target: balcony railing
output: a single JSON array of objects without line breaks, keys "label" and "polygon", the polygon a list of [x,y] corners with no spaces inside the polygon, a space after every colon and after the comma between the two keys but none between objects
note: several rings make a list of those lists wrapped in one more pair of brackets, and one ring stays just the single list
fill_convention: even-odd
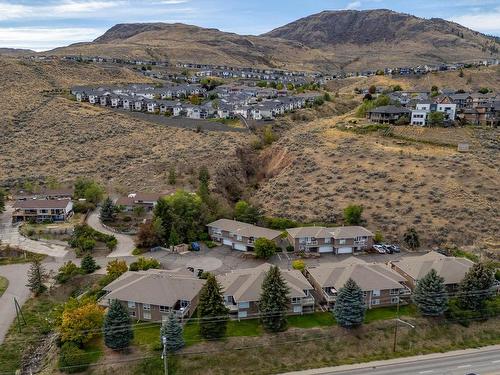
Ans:
[{"label": "balcony railing", "polygon": [[318,241],[316,240],[310,240],[312,241],[308,241],[300,242],[300,245],[309,246],[313,246],[318,245]]}]

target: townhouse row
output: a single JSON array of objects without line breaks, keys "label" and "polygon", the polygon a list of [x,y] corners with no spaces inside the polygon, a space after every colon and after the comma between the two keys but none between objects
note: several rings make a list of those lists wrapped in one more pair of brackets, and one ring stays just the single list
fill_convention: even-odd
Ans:
[{"label": "townhouse row", "polygon": [[[289,302],[286,313],[292,315],[312,313],[318,309],[332,309],[338,296],[338,292],[350,278],[354,280],[363,291],[366,309],[407,303],[417,281],[434,268],[443,279],[448,291],[453,292],[473,263],[467,259],[448,257],[431,251],[427,255],[410,257],[389,264],[375,263],[368,263],[353,257],[337,263],[326,263],[316,267],[308,267],[303,273],[293,269],[280,269],[287,286]],[[104,288],[105,295],[100,300],[101,305],[108,306],[112,300],[119,300],[125,307],[132,319],[144,321],[164,321],[172,311],[182,321],[188,320],[196,309],[199,299],[199,295],[205,281],[196,277],[188,270],[182,269],[174,270],[153,270],[133,272],[129,271],[124,274]],[[259,303],[262,292],[262,283],[271,265],[266,263],[250,269],[239,269],[215,276],[221,286],[225,304],[232,319],[258,318],[259,314]]]}]

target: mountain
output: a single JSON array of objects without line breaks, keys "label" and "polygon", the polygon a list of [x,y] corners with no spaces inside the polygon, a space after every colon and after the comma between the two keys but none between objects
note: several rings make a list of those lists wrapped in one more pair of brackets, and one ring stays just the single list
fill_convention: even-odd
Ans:
[{"label": "mountain", "polygon": [[36,54],[36,52],[32,50],[28,49],[7,48],[0,48],[0,55],[9,56],[20,56],[27,55]]},{"label": "mountain", "polygon": [[91,43],[81,43],[57,49],[51,52],[57,54],[76,54],[163,60],[223,64],[239,66],[251,66],[314,70],[348,70],[375,69],[384,67],[452,62],[463,62],[490,57],[498,57],[498,40],[449,21],[434,18],[426,19],[382,9],[361,11],[348,10],[342,11],[326,11],[303,18],[259,36],[242,35],[177,23],[173,24],[157,23],[117,24]]}]

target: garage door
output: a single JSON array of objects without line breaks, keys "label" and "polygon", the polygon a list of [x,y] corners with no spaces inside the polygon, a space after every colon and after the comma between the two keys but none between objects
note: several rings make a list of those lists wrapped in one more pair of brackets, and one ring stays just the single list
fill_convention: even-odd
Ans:
[{"label": "garage door", "polygon": [[333,247],[331,246],[320,246],[319,248],[319,252],[322,253],[333,252]]},{"label": "garage door", "polygon": [[240,251],[246,251],[246,245],[242,244],[234,244],[234,249]]},{"label": "garage door", "polygon": [[353,252],[353,251],[352,247],[342,247],[338,249],[338,254],[348,254]]},{"label": "garage door", "polygon": [[223,239],[223,244],[225,245],[232,246],[232,242],[231,241],[227,239]]}]

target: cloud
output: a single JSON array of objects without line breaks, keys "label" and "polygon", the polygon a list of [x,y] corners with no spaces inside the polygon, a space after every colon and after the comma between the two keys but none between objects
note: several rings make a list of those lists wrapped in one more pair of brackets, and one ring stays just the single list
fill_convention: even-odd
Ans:
[{"label": "cloud", "polygon": [[42,51],[50,49],[70,43],[90,41],[103,34],[105,30],[93,28],[47,28],[25,27],[19,28],[0,28],[0,46],[10,48],[28,48],[38,51]]},{"label": "cloud", "polygon": [[161,0],[163,1],[158,1],[157,4],[171,5],[182,4],[189,2],[189,0]]},{"label": "cloud", "polygon": [[469,14],[453,17],[449,19],[454,22],[455,22],[472,29],[478,31],[486,33],[493,33],[498,35],[500,32],[500,8],[497,8],[488,13],[483,13]]},{"label": "cloud", "polygon": [[0,21],[14,19],[24,17],[29,10],[29,8],[23,5],[7,3],[5,2],[0,2]]},{"label": "cloud", "polygon": [[71,15],[78,15],[84,13],[93,12],[116,7],[123,4],[121,1],[79,1],[67,0],[48,8],[57,14],[62,14],[66,16]]},{"label": "cloud", "polygon": [[361,1],[351,1],[345,8],[345,9],[350,10],[358,9],[361,8]]}]

